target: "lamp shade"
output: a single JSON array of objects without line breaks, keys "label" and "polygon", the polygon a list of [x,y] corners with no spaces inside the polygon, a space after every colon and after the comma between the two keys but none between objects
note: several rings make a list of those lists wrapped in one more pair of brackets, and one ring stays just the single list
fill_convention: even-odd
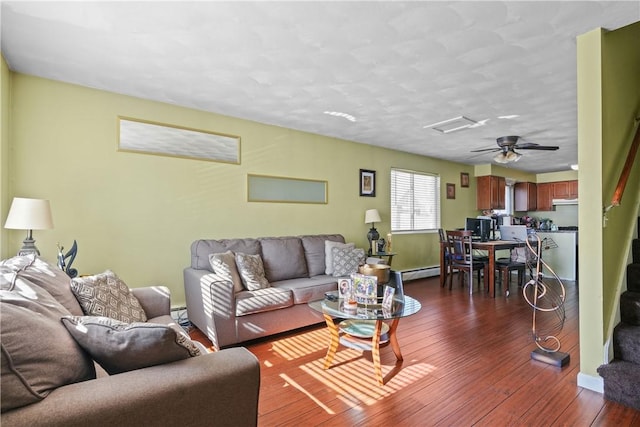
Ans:
[{"label": "lamp shade", "polygon": [[379,213],[377,209],[370,209],[365,212],[365,223],[370,223],[381,222],[380,214]]},{"label": "lamp shade", "polygon": [[13,199],[4,227],[8,229],[36,230],[53,229],[53,224],[49,200],[22,198],[17,197]]}]

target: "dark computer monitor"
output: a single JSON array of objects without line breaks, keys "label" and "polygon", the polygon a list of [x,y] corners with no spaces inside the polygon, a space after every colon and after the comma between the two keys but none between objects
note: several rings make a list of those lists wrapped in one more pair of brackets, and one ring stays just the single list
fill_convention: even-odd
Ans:
[{"label": "dark computer monitor", "polygon": [[470,230],[474,233],[472,235],[482,241],[489,241],[490,237],[492,221],[490,219],[470,218],[466,218],[465,230]]}]

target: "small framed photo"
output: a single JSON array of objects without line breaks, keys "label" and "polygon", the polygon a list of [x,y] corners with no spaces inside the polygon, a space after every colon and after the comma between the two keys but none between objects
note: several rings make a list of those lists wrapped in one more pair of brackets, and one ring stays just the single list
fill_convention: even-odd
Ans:
[{"label": "small framed photo", "polygon": [[463,188],[465,188],[469,187],[469,173],[462,172],[460,176],[461,182],[460,186]]},{"label": "small framed photo", "polygon": [[375,179],[376,171],[370,170],[360,169],[360,196],[375,197],[375,186],[376,184]]},{"label": "small framed photo", "polygon": [[447,183],[446,186],[446,198],[449,199],[455,199],[455,184],[451,183]]},{"label": "small framed photo", "polygon": [[349,300],[353,291],[352,290],[352,283],[351,279],[344,279],[344,278],[338,280],[338,284],[339,298],[343,298],[344,299]]},{"label": "small framed photo", "polygon": [[396,289],[390,286],[385,286],[384,291],[382,303],[381,305],[383,309],[385,309],[390,310],[392,307],[393,297]]}]

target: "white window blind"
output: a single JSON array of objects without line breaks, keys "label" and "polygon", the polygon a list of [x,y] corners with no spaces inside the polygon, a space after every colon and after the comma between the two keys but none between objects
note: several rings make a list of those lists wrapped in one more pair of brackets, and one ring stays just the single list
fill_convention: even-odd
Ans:
[{"label": "white window blind", "polygon": [[440,228],[440,178],[436,175],[405,170],[391,169],[391,224],[392,232],[426,231]]}]

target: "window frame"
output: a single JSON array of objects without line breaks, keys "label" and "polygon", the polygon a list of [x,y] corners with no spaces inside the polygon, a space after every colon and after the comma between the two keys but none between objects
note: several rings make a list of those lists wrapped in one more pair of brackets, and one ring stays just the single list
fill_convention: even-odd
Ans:
[{"label": "window frame", "polygon": [[[434,233],[441,227],[442,213],[442,187],[440,174],[392,167],[390,173],[390,192],[391,232],[395,234],[407,234]],[[401,219],[396,218],[397,212],[399,208],[396,201],[396,183],[394,173],[403,174],[409,174],[411,181],[409,190],[411,191],[410,199],[410,228],[406,227],[395,229]],[[429,188],[423,188],[422,191],[426,196],[433,196],[433,199],[427,200],[426,205],[431,205],[435,204],[435,212],[436,218],[429,218],[425,219],[435,225],[432,227],[424,227],[416,226],[416,209],[420,209],[415,204],[416,197],[415,176],[425,177],[436,180],[427,184]]]}]

